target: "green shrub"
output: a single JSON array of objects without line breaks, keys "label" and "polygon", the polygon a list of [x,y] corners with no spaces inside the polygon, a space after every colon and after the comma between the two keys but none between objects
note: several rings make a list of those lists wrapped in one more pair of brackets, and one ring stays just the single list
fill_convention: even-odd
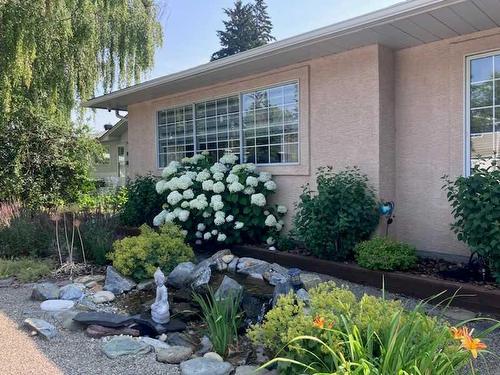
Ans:
[{"label": "green shrub", "polygon": [[123,225],[139,227],[143,224],[153,225],[153,219],[161,210],[162,205],[166,200],[166,194],[157,194],[155,187],[157,180],[154,176],[149,175],[147,176],[139,176],[127,185],[127,197],[126,202],[123,207],[120,214],[120,220]]},{"label": "green shrub", "polygon": [[417,261],[416,250],[413,246],[387,238],[378,237],[371,240],[360,243],[355,247],[355,254],[356,260],[360,266],[374,270],[383,270],[387,271],[398,270],[406,270],[414,267]]},{"label": "green shrub", "polygon": [[25,209],[21,209],[18,215],[11,218],[9,225],[0,226],[0,257],[21,257],[25,256],[40,257],[44,257],[53,253],[54,229],[48,217],[45,213],[35,212]]},{"label": "green shrub", "polygon": [[317,175],[317,193],[306,184],[300,197],[295,218],[295,229],[300,239],[303,240],[309,250],[318,257],[339,260],[343,260],[352,256],[352,251],[357,243],[368,238],[375,229],[379,221],[377,202],[373,188],[369,186],[367,177],[356,168],[351,168],[335,173],[330,166],[326,168],[319,168]]},{"label": "green shrub", "polygon": [[104,212],[109,213],[119,212],[127,203],[128,195],[128,189],[125,187],[118,187],[118,188],[105,191],[98,191],[97,189],[91,192],[82,194],[79,197],[77,203],[80,209],[84,211]]},{"label": "green shrub", "polygon": [[239,328],[241,320],[241,315],[239,312],[239,308],[242,298],[242,292],[237,292],[229,295],[224,298],[217,298],[210,288],[207,295],[202,296],[193,292],[193,300],[200,305],[202,311],[203,319],[208,328],[208,334],[216,352],[225,357],[228,353],[229,346],[233,344],[237,341]]},{"label": "green shrub", "polygon": [[[346,316],[351,318],[359,324],[360,329],[366,331],[369,326],[384,327],[391,323],[388,314],[395,311],[399,311],[403,308],[400,303],[395,301],[388,301],[375,297],[365,296],[358,302],[352,292],[344,288],[337,287],[333,281],[320,284],[309,291],[310,297],[310,306],[306,307],[302,301],[297,299],[293,293],[280,297],[275,307],[267,313],[262,324],[258,324],[251,327],[248,333],[251,340],[256,344],[263,345],[272,352],[276,353],[280,350],[294,338],[303,335],[313,335],[317,333],[313,320],[317,317],[321,317],[327,324],[338,325],[340,321],[340,316]],[[289,349],[297,359],[301,359],[303,354],[292,346]],[[324,336],[320,334],[320,338],[327,339],[326,331]]]},{"label": "green shrub", "polygon": [[447,176],[443,177],[446,183],[443,187],[447,192],[447,198],[451,205],[454,222],[450,227],[457,235],[458,240],[465,242],[471,250],[483,258],[496,279],[500,284],[500,170],[496,165],[486,168],[476,165],[469,177],[461,176],[452,181]]},{"label": "green shrub", "polygon": [[277,238],[276,243],[276,248],[280,251],[288,251],[293,250],[296,246],[294,239],[288,234],[284,234],[286,235],[281,235]]},{"label": "green shrub", "polygon": [[24,258],[18,259],[0,259],[0,278],[10,277],[13,276],[21,282],[34,282],[43,277],[48,276],[53,268],[53,265],[47,260]]},{"label": "green shrub", "polygon": [[115,241],[113,245],[113,252],[108,255],[114,266],[119,272],[136,280],[141,280],[152,278],[158,266],[163,270],[163,272],[168,273],[179,263],[193,260],[194,254],[190,246],[186,245],[184,233],[179,228],[172,224],[167,224],[159,228],[159,232],[157,232],[145,224],[140,227],[141,235],[134,237],[127,237],[121,240]]},{"label": "green shrub", "polygon": [[80,228],[86,255],[88,259],[99,265],[104,265],[108,263],[107,255],[112,251],[114,242],[117,238],[116,233],[116,229],[118,225],[118,218],[110,215],[92,215],[85,218]]}]

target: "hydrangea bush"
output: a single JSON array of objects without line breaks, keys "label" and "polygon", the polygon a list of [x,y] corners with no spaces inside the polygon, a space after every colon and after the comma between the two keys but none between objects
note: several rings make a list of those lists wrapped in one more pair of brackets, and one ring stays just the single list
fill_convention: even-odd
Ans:
[{"label": "hydrangea bush", "polygon": [[276,191],[277,186],[269,172],[257,172],[255,164],[237,164],[238,158],[235,154],[226,154],[215,164],[206,154],[197,154],[192,157],[183,158],[181,162],[173,161],[163,170],[162,178],[156,185],[156,189],[159,194],[167,193],[167,201],[163,206],[163,211],[154,218],[154,225],[158,226],[171,221],[184,228],[188,241],[199,245],[210,243],[230,244],[266,241],[268,245],[272,245],[283,226],[282,216],[288,211],[284,205],[270,205],[267,198]]}]

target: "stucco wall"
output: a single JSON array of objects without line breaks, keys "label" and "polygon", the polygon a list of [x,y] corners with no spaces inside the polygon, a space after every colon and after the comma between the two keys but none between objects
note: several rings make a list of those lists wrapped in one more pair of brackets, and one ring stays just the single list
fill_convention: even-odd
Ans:
[{"label": "stucco wall", "polygon": [[119,137],[117,137],[110,140],[102,141],[101,140],[101,144],[108,149],[109,149],[110,157],[109,163],[103,164],[98,164],[94,166],[93,175],[96,178],[101,179],[105,179],[111,177],[117,177],[118,175],[117,160],[118,162],[118,146],[125,146],[125,152],[127,152],[127,148],[128,136],[126,131]]},{"label": "stucco wall", "polygon": [[414,244],[420,250],[438,252],[457,255],[468,255],[468,249],[458,241],[448,227],[452,220],[445,192],[440,188],[443,184],[441,177],[445,174],[454,177],[464,173],[464,107],[465,85],[465,56],[500,48],[500,29],[496,29],[402,50],[395,52],[395,105],[396,137],[396,187],[397,217],[394,225],[398,238]]},{"label": "stucco wall", "polygon": [[135,104],[129,107],[129,176],[151,172],[157,174],[155,115],[157,110],[292,80],[300,80],[300,162],[298,166],[276,166],[265,168],[275,174],[279,189],[274,200],[285,204],[291,209],[298,198],[302,185],[309,182],[314,186],[315,172],[319,166],[333,165],[337,170],[354,164],[367,174],[382,199],[396,201],[396,219],[389,233],[399,239],[414,244],[419,250],[466,256],[468,252],[464,245],[458,242],[449,228],[451,220],[450,209],[443,191],[441,177],[444,173],[455,177],[463,172],[464,158],[464,107],[464,55],[500,48],[500,31],[497,29],[398,51],[393,51],[383,46],[373,45],[310,61],[267,73],[152,101]]}]

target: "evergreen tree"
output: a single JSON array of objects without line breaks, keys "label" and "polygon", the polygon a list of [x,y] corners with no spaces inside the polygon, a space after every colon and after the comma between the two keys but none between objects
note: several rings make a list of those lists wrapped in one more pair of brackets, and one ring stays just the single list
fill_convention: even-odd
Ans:
[{"label": "evergreen tree", "polygon": [[235,0],[234,7],[223,10],[229,19],[223,22],[226,30],[218,30],[217,32],[222,48],[211,56],[212,61],[225,57],[263,45],[275,39],[271,34],[272,28],[272,23],[267,12],[267,7],[264,0],[256,0],[255,4],[249,3],[244,5],[241,0]]}]

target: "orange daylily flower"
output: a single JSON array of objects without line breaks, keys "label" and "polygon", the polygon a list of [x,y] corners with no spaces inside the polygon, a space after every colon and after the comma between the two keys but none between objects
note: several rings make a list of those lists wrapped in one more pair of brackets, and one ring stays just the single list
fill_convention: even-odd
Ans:
[{"label": "orange daylily flower", "polygon": [[[313,321],[313,326],[317,328],[322,329],[325,327],[325,320],[323,317],[317,316],[316,316]],[[333,323],[331,323],[326,326],[330,329],[333,327]]]},{"label": "orange daylily flower", "polygon": [[471,336],[465,336],[462,340],[462,347],[470,351],[473,357],[473,358],[477,358],[478,354],[478,351],[486,349],[487,347],[480,339],[474,338]]},{"label": "orange daylily flower", "polygon": [[461,327],[457,328],[452,326],[450,330],[452,334],[454,339],[458,340],[462,340],[465,337],[470,337],[470,335],[467,327]]}]

